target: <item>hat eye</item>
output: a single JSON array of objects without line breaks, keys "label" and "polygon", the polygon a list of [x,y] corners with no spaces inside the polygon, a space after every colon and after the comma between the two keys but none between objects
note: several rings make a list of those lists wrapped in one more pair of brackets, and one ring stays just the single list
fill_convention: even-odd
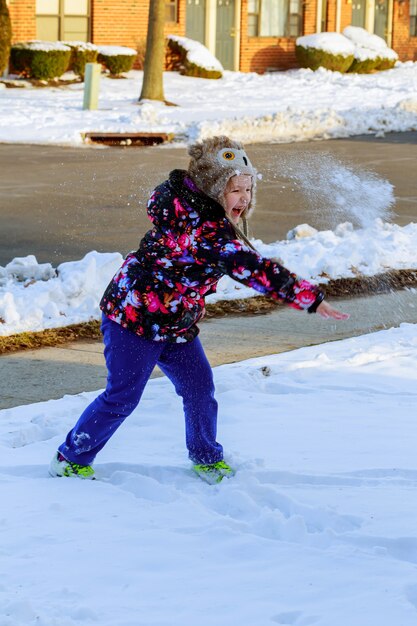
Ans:
[{"label": "hat eye", "polygon": [[222,156],[225,160],[230,161],[234,160],[235,159],[235,155],[232,151],[228,150],[228,151],[223,152]]}]

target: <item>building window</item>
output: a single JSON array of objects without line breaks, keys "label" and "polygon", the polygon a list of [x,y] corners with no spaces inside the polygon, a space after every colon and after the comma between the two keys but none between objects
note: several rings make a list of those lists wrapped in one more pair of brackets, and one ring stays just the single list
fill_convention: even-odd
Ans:
[{"label": "building window", "polygon": [[166,22],[178,22],[178,0],[165,0],[165,18]]},{"label": "building window", "polygon": [[37,38],[46,41],[81,41],[85,42],[89,41],[90,35],[90,23],[89,0],[36,0],[36,18]]},{"label": "building window", "polygon": [[410,0],[410,36],[417,36],[417,0]]},{"label": "building window", "polygon": [[302,32],[302,0],[248,0],[248,37],[298,37]]}]

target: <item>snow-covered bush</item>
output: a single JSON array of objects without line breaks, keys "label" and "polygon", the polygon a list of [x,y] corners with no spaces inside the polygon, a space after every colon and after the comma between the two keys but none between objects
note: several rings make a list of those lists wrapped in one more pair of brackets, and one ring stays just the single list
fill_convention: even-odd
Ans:
[{"label": "snow-covered bush", "polygon": [[11,62],[13,69],[26,77],[43,80],[49,80],[60,77],[68,68],[70,62],[71,52],[71,48],[67,45],[61,42],[31,41],[14,44],[11,49]]},{"label": "snow-covered bush", "polygon": [[121,46],[98,46],[98,62],[102,63],[109,71],[112,76],[118,76],[131,70],[137,55],[137,51],[127,47]]},{"label": "snow-covered bush", "polygon": [[321,66],[329,70],[338,71],[344,73],[350,68],[354,59],[354,55],[355,45],[348,39],[339,33],[327,32],[299,37],[296,41],[296,57],[300,66],[316,70]]},{"label": "snow-covered bush", "polygon": [[199,42],[187,38],[174,35],[168,35],[167,41],[168,49],[179,57],[180,65],[180,72],[185,75],[204,78],[215,79],[221,78],[224,70],[221,64],[204,45]]},{"label": "snow-covered bush", "polygon": [[346,72],[368,73],[375,70],[391,69],[398,59],[397,53],[389,47],[382,38],[359,27],[348,26],[344,29],[343,34],[335,33],[321,33],[300,37],[296,41],[296,54],[299,65],[315,70],[321,67],[331,70]]},{"label": "snow-covered bush", "polygon": [[385,40],[378,36],[370,33],[364,29],[359,27],[349,26],[343,30],[343,35],[351,41],[355,46],[354,60],[349,70],[350,72],[367,73],[373,70],[382,70],[391,69],[395,64],[398,59],[398,55],[393,49],[389,48]]},{"label": "snow-covered bush", "polygon": [[69,69],[79,76],[83,79],[85,72],[85,67],[86,63],[93,63],[97,61],[98,53],[98,48],[94,44],[82,42],[73,41],[69,42],[65,42],[71,49],[71,56]]}]

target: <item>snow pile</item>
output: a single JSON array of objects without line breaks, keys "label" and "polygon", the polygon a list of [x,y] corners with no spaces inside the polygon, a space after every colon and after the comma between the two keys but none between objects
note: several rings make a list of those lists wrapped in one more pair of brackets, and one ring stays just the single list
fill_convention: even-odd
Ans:
[{"label": "snow pile", "polygon": [[382,52],[388,48],[387,44],[384,39],[375,34],[370,33],[365,29],[360,27],[352,26],[347,26],[343,31],[343,35],[349,39],[355,46],[359,46],[363,48],[367,48],[371,50]]},{"label": "snow pile", "polygon": [[76,48],[80,51],[98,51],[99,47],[93,43],[80,41],[66,41],[65,44],[71,47],[75,47]]},{"label": "snow pile", "polygon": [[34,255],[15,259],[4,268],[0,268],[0,335],[8,335],[29,330],[35,331],[68,325],[99,318],[98,305],[107,284],[122,262],[122,256],[118,253],[98,253],[93,251],[87,254],[81,261],[62,263],[55,272],[50,264],[38,264]]},{"label": "snow pile", "polygon": [[100,45],[95,47],[98,49],[99,54],[107,56],[135,56],[138,54],[136,50],[128,47],[111,45]]},{"label": "snow pile", "polygon": [[0,286],[4,286],[10,279],[20,282],[24,282],[27,287],[30,281],[46,281],[56,276],[56,272],[50,263],[38,264],[36,257],[33,255],[29,255],[26,257],[17,257],[4,267],[4,268],[0,266]]},{"label": "snow pile", "polygon": [[375,59],[379,58],[383,59],[396,60],[398,59],[398,54],[393,49],[389,48],[385,40],[378,36],[370,33],[361,27],[348,26],[343,31],[343,35],[351,41],[355,46],[354,55],[357,60],[362,61],[369,59]]},{"label": "snow pile", "polygon": [[216,71],[223,73],[224,70],[222,65],[218,60],[208,49],[208,48],[199,42],[188,38],[175,35],[168,35],[168,39],[178,44],[182,48],[187,51],[187,59],[189,63],[196,65],[209,71]]},{"label": "snow pile", "polygon": [[186,457],[181,401],[165,377],[149,382],[138,409],[130,416],[96,459],[97,482],[49,478],[46,471],[50,458],[94,393],[0,411],[0,496],[2,502],[0,548],[2,626],[83,626],[194,625],[285,626],[415,626],[417,603],[416,563],[417,473],[415,444],[416,438],[417,328],[412,324],[397,329],[216,368],[214,373],[220,410],[218,438],[237,471],[236,477],[217,486],[206,485],[193,475]]},{"label": "snow pile", "polygon": [[334,231],[321,231],[306,237],[267,245],[255,240],[254,245],[263,255],[280,258],[286,266],[300,275],[314,282],[326,283],[331,279],[345,278],[361,276],[372,276],[393,269],[417,269],[417,260],[413,251],[417,242],[417,224],[411,223],[403,227],[376,220],[372,226],[355,230],[350,222],[338,225]]},{"label": "snow pile", "polygon": [[408,98],[401,101],[399,105],[399,107],[405,111],[406,111],[417,114],[417,96],[413,98]]},{"label": "snow pile", "polygon": [[[38,264],[33,255],[23,258],[15,259],[4,268],[0,268],[0,335],[5,336],[25,331],[59,327],[100,318],[98,305],[105,288],[122,263],[122,256],[118,253],[99,253],[92,251],[81,260],[62,264],[55,271],[50,264]],[[277,259],[292,271],[314,283],[325,283],[332,279],[362,276],[371,276],[392,269],[417,269],[417,224],[411,223],[403,227],[377,219],[366,227],[356,230],[350,221],[340,224],[333,230],[318,231],[307,224],[301,225],[289,232],[287,240],[266,244],[259,240],[251,241],[263,256]],[[225,276],[219,282],[217,292],[207,297],[207,303],[251,297],[259,294],[250,288],[244,286]]]},{"label": "snow pile", "polygon": [[48,52],[53,51],[66,51],[70,50],[70,46],[66,42],[56,41],[53,42],[37,40],[30,40],[32,41],[18,43],[12,45],[15,47],[32,50],[36,50]]},{"label": "snow pile", "polygon": [[347,37],[335,32],[324,32],[298,37],[295,44],[304,48],[312,48],[322,50],[328,53],[336,56],[339,55],[344,57],[348,57],[354,54],[355,46]]},{"label": "snow pile", "polygon": [[369,74],[342,74],[321,69],[315,72],[305,69],[261,75],[225,71],[223,77],[215,81],[182,76],[174,72],[164,73],[164,87],[166,99],[179,105],[175,107],[153,102],[149,104],[147,114],[143,116],[137,105],[143,74],[138,71],[130,71],[125,80],[118,82],[102,75],[100,82],[99,107],[96,111],[83,111],[83,84],[73,83],[66,88],[46,87],[39,89],[4,89],[0,91],[0,141],[39,144],[83,145],[83,134],[90,131],[103,132],[162,132],[175,134],[179,141],[193,141],[217,134],[227,134],[247,143],[301,141],[375,133],[417,129],[416,109],[409,102],[416,101],[417,85],[417,63],[407,62],[383,73]]},{"label": "snow pile", "polygon": [[384,60],[394,61],[398,60],[398,54],[388,46],[384,39],[359,27],[349,26],[343,30],[343,34],[331,32],[318,33],[297,38],[296,45],[305,48],[311,48],[324,51],[329,54],[336,56],[348,57],[353,55],[356,60],[360,62],[379,59]]}]

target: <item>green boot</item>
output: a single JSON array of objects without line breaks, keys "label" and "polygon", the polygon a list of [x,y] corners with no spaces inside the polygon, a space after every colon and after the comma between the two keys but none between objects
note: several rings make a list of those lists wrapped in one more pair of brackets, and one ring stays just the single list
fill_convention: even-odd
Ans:
[{"label": "green boot", "polygon": [[194,464],[193,469],[201,479],[210,484],[217,484],[221,482],[224,477],[229,478],[234,477],[235,472],[226,462],[222,460],[215,463],[209,464]]},{"label": "green boot", "polygon": [[95,479],[94,470],[90,465],[80,465],[69,461],[59,452],[57,452],[51,462],[49,469],[49,474],[54,477],[76,477],[84,479]]}]

